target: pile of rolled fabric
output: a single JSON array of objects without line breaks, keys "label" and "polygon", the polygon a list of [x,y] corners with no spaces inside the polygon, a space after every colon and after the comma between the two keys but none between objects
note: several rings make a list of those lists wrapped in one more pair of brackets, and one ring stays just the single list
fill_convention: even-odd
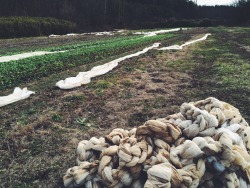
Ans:
[{"label": "pile of rolled fabric", "polygon": [[180,108],[180,112],[160,119],[150,120],[137,128],[130,130],[118,129],[114,129],[110,134],[100,138],[93,137],[89,140],[84,140],[79,143],[77,149],[77,166],[68,169],[63,179],[65,187],[69,188],[74,187],[99,188],[107,187],[114,188],[120,188],[124,187],[137,188],[143,187],[148,188],[158,188],[179,187],[183,188],[208,187],[250,188],[250,128],[248,124],[241,115],[238,109],[229,104],[211,97],[200,101],[182,104]]}]

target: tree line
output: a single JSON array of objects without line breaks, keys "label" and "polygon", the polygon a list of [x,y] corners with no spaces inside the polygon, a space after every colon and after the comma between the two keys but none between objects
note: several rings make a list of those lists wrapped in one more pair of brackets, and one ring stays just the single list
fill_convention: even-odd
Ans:
[{"label": "tree line", "polygon": [[23,37],[38,36],[45,35],[49,35],[53,33],[62,34],[68,33],[76,31],[76,24],[73,23],[65,20],[58,19],[52,18],[30,17],[0,17],[0,38],[4,38]]},{"label": "tree line", "polygon": [[198,26],[207,23],[211,25],[216,24],[215,20],[228,20],[231,24],[242,22],[250,19],[250,0],[238,0],[231,6],[216,6],[212,7],[204,6],[197,6],[193,1],[187,0],[0,0],[0,17],[14,16],[31,17],[50,17],[67,20],[76,23],[78,28],[83,31],[98,30],[118,28],[134,28],[169,27],[184,23],[188,26],[188,22],[192,26]]}]

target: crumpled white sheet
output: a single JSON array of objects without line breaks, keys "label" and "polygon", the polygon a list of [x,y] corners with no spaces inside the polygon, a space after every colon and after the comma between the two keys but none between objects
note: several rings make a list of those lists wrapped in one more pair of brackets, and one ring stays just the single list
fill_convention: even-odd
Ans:
[{"label": "crumpled white sheet", "polygon": [[89,71],[85,72],[81,72],[75,77],[71,77],[64,79],[66,80],[61,80],[56,83],[56,87],[57,86],[62,89],[70,89],[81,86],[81,85],[90,83],[91,79],[92,78],[105,74],[110,71],[117,66],[118,66],[118,63],[126,59],[128,59],[143,54],[152,49],[157,48],[159,47],[160,43],[156,43],[151,46],[143,49],[143,50],[136,53],[125,56],[117,59],[105,64],[97,66],[93,68]]},{"label": "crumpled white sheet", "polygon": [[98,32],[94,34],[98,36],[106,35],[110,35],[111,36],[115,34],[111,32]]},{"label": "crumpled white sheet", "polygon": [[0,107],[13,103],[17,101],[25,99],[29,97],[31,96],[29,95],[36,93],[32,91],[30,91],[26,88],[20,89],[22,88],[16,87],[13,92],[13,93],[7,96],[4,96],[0,97]]},{"label": "crumpled white sheet", "polygon": [[61,35],[57,35],[53,34],[49,35],[49,38],[55,38],[65,36],[77,36],[81,34],[75,33],[67,33],[69,34]]},{"label": "crumpled white sheet", "polygon": [[[15,60],[18,60],[26,58],[35,56],[39,56],[47,54],[60,53],[67,52],[65,51],[57,51],[53,52],[45,51],[37,51],[35,52],[31,52],[19,54],[7,56],[4,56],[0,57],[0,63],[3,62],[7,62]],[[156,34],[161,34],[171,32],[183,30],[186,30],[186,28],[175,28],[177,29],[162,30],[147,32],[137,32],[133,34],[144,34],[144,37],[148,37],[158,35]],[[192,41],[179,46],[176,45],[174,46],[162,48],[159,50],[177,49],[182,49],[183,46],[188,45],[190,45],[187,43],[192,43],[197,41]],[[103,35],[115,35],[113,34],[115,33],[103,31],[105,32],[100,32],[84,33],[79,35],[91,34],[98,35],[100,36]],[[70,33],[66,35],[55,35],[53,34],[48,37],[72,36],[75,36],[80,34]],[[124,30],[120,30],[116,32],[122,32],[126,30]],[[199,39],[197,40],[201,40],[203,39]]]},{"label": "crumpled white sheet", "polygon": [[[75,77],[71,77],[64,79],[66,80],[61,80],[56,83],[56,87],[57,86],[62,89],[70,89],[81,86],[81,85],[90,83],[91,82],[91,78],[105,74],[110,71],[117,66],[118,66],[118,63],[126,59],[128,59],[132,57],[139,56],[139,55],[147,52],[148,50],[159,47],[160,43],[156,43],[150,47],[143,49],[143,50],[136,53],[125,56],[117,59],[105,64],[97,66],[86,72],[81,72]],[[159,50],[169,50],[171,49],[180,50],[185,46],[192,44],[199,41],[206,40],[209,35],[212,35],[210,34],[206,34],[205,36],[199,39],[187,42],[179,46],[180,45],[175,45],[158,49]],[[164,32],[162,31],[158,31],[158,33]]]},{"label": "crumpled white sheet", "polygon": [[67,34],[67,36],[77,36],[79,34],[74,33],[71,33]]},{"label": "crumpled white sheet", "polygon": [[120,29],[116,30],[118,33],[122,33],[128,30],[122,29],[118,30]]},{"label": "crumpled white sheet", "polygon": [[60,37],[62,35],[58,35],[52,34],[48,36],[51,38],[56,37]]},{"label": "crumpled white sheet", "polygon": [[65,51],[56,51],[52,52],[46,51],[37,51],[35,52],[31,52],[19,54],[6,56],[1,56],[0,59],[0,63],[5,62],[7,62],[17,60],[23,59],[36,56],[39,56],[47,54],[62,53],[67,52]]},{"label": "crumpled white sheet", "polygon": [[212,35],[209,33],[207,34],[203,37],[198,39],[187,42],[181,45],[174,45],[166,47],[164,47],[157,50],[179,50],[183,49],[183,47],[187,46],[194,43],[201,41],[206,40],[209,35]]},{"label": "crumpled white sheet", "polygon": [[[78,34],[80,33],[71,33],[64,35],[55,35],[53,34],[49,35],[49,38],[66,37],[67,35],[67,37],[74,36],[88,35],[92,35],[101,36],[106,35],[110,36],[114,35],[114,32],[112,31],[105,31],[103,32],[96,32],[84,33]],[[119,32],[124,32],[120,30],[118,31],[117,32],[121,33]]]},{"label": "crumpled white sheet", "polygon": [[[55,35],[53,34],[49,35],[49,38],[63,37],[67,36],[71,36],[88,35],[92,35],[101,36],[105,35],[110,36],[115,35],[115,33],[122,33],[126,31],[126,30],[121,29],[123,30],[111,31],[96,32],[84,33],[79,34],[77,33],[71,33],[64,35]],[[146,32],[135,32],[132,34],[139,35],[144,35],[144,37],[156,36],[157,34],[161,34],[165,33],[178,31],[183,30],[187,30],[187,28],[177,28],[175,29],[161,30]]]},{"label": "crumpled white sheet", "polygon": [[155,36],[158,34],[161,34],[170,32],[174,32],[183,30],[187,30],[187,28],[178,28],[174,29],[162,30],[155,31],[145,32],[136,32],[132,34],[140,35],[144,35],[144,37],[148,37]]}]

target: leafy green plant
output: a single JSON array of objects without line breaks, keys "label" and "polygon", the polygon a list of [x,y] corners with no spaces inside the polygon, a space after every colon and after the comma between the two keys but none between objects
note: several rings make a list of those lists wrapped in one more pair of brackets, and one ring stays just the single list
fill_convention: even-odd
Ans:
[{"label": "leafy green plant", "polygon": [[62,116],[58,114],[54,114],[52,117],[52,120],[56,122],[61,122],[62,120]]},{"label": "leafy green plant", "polygon": [[75,124],[76,123],[80,125],[85,127],[89,127],[93,126],[93,124],[88,122],[88,119],[86,118],[78,118],[75,120]]}]

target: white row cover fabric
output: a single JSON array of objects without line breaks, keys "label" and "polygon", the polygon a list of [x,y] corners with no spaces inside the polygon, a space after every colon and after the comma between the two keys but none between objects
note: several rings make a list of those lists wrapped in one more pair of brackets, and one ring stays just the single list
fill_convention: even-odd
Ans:
[{"label": "white row cover fabric", "polygon": [[[0,57],[0,63],[3,62],[7,62],[15,60],[18,60],[30,57],[37,56],[46,55],[44,54],[62,53],[66,51],[57,51],[53,52],[45,51],[37,51],[35,52],[31,52],[19,54],[7,56],[4,56]],[[145,38],[146,37],[155,36],[155,35],[160,34],[171,32],[173,32],[183,30],[187,30],[184,28],[175,28],[177,29],[162,30],[147,32],[137,32],[133,34],[143,34]],[[98,36],[107,35],[114,35],[114,33],[113,32],[109,32],[103,31],[105,32],[97,32],[78,34],[74,33],[70,33],[66,35],[55,35],[53,34],[48,37],[52,37],[69,36],[73,36],[82,35],[93,34]],[[123,32],[126,30],[120,30],[116,32]]]},{"label": "white row cover fabric", "polygon": [[133,34],[140,35],[144,35],[144,37],[156,36],[158,34],[162,34],[166,33],[179,31],[183,30],[187,30],[187,28],[177,28],[175,29],[161,30],[156,31],[144,32],[136,32]]},{"label": "white row cover fabric", "polygon": [[151,46],[144,49],[143,50],[136,53],[125,56],[117,59],[110,62],[93,68],[89,71],[85,72],[81,72],[75,77],[71,77],[64,79],[66,80],[61,80],[56,83],[56,87],[57,86],[62,89],[70,89],[81,86],[81,85],[90,83],[91,79],[92,78],[105,74],[110,71],[117,66],[118,66],[118,63],[126,59],[127,59],[138,56],[145,53],[150,50],[159,47],[160,43],[156,43]]},{"label": "white row cover fabric", "polygon": [[[118,63],[124,60],[141,55],[152,49],[158,48],[160,44],[161,43],[156,43],[151,46],[143,49],[142,51],[119,58],[108,63],[94,67],[89,71],[85,72],[79,72],[79,74],[75,77],[71,77],[64,80],[61,80],[56,83],[56,87],[57,86],[62,89],[70,89],[81,86],[81,85],[90,83],[91,82],[91,78],[105,74],[110,71],[117,66],[118,66]],[[22,89],[18,87],[16,87],[13,92],[13,93],[7,96],[0,97],[0,107],[13,103],[17,101],[25,99],[29,97],[30,95],[35,93],[35,92],[27,90],[27,88]],[[179,50],[183,48],[183,47],[194,43],[199,41],[206,40],[209,35],[212,35],[210,34],[206,34],[205,36],[199,39],[187,42],[180,46],[179,45],[175,45],[158,49],[159,50],[168,50],[172,49]],[[48,52],[51,53],[66,52],[64,51],[60,51],[56,52]],[[18,54],[21,55],[23,54]],[[43,55],[45,54],[40,54]],[[23,57],[25,56],[20,56]]]},{"label": "white row cover fabric", "polygon": [[[45,54],[62,53],[67,51],[57,51],[53,52],[45,51],[37,51],[35,52],[31,52],[19,54],[7,56],[4,56],[0,57],[0,63],[3,62],[8,62],[10,61],[23,59],[31,57],[45,55]],[[137,32],[133,34],[143,34],[145,38],[146,37],[155,36],[155,35],[160,34],[171,32],[173,32],[183,30],[187,30],[184,28],[176,28],[178,29],[162,30],[147,32]],[[105,32],[100,32],[84,33],[79,35],[83,35],[92,34],[99,36],[106,35],[114,35],[114,33],[113,32],[109,32],[103,31]],[[52,37],[69,36],[76,36],[80,34],[70,33],[66,35],[55,35],[53,34],[48,37]],[[122,32],[126,30],[124,30],[120,30],[116,32]],[[187,43],[186,45],[188,45]]]},{"label": "white row cover fabric", "polygon": [[58,35],[52,34],[48,36],[50,37],[48,38],[52,38],[59,37],[62,35]]},{"label": "white row cover fabric", "polygon": [[36,56],[39,56],[47,54],[62,53],[67,51],[57,51],[53,52],[45,51],[37,51],[35,52],[31,52],[19,54],[6,56],[1,56],[0,59],[0,63],[5,62],[7,62],[17,60],[23,59]]},{"label": "white row cover fabric", "polygon": [[[77,33],[71,33],[64,35],[56,35],[52,34],[48,36],[51,38],[62,37],[69,36],[73,36],[90,35],[102,36],[105,35],[111,36],[114,35],[116,33],[122,33],[126,31],[127,30],[119,30],[115,31],[108,31],[98,32],[82,33],[81,34]],[[146,32],[136,32],[132,34],[139,35],[144,35],[144,37],[156,36],[157,34],[161,34],[165,33],[178,31],[183,30],[187,30],[187,28],[175,28],[177,29],[161,30]]]},{"label": "white row cover fabric", "polygon": [[16,87],[13,92],[13,93],[7,96],[4,96],[0,97],[0,107],[13,103],[17,101],[25,99],[29,97],[31,96],[29,95],[36,93],[32,91],[30,91],[26,88],[20,89],[22,88]]},{"label": "white row cover fabric", "polygon": [[111,36],[115,34],[111,32],[98,32],[94,34],[98,36],[106,35],[110,35]]},{"label": "white row cover fabric", "polygon": [[209,35],[212,35],[209,33],[207,34],[203,37],[199,39],[190,41],[185,43],[181,45],[174,45],[166,47],[164,47],[157,50],[179,50],[183,49],[183,47],[187,46],[194,43],[201,41],[206,40]]},{"label": "white row cover fabric", "polygon": [[[88,35],[92,35],[101,36],[106,35],[110,36],[114,35],[114,32],[112,31],[106,31],[102,32],[98,32],[84,33],[78,34],[80,33],[71,33],[64,35],[55,35],[53,34],[49,35],[49,38],[63,37],[70,36],[75,36]],[[118,30],[120,31],[116,31],[119,33],[126,31],[124,30]]]},{"label": "white row cover fabric", "polygon": [[[117,66],[118,66],[118,63],[122,61],[142,54],[147,52],[148,50],[159,47],[160,43],[156,43],[151,46],[152,47],[145,48],[145,49],[134,54],[131,54],[117,59],[105,64],[97,66],[86,72],[81,72],[75,77],[71,77],[64,79],[66,80],[61,80],[56,83],[56,87],[57,86],[62,89],[70,89],[81,86],[81,85],[90,83],[91,82],[91,78],[105,74],[110,71]],[[179,45],[175,45],[158,49],[159,50],[168,50],[172,49],[179,50],[183,48],[183,47],[194,43],[199,41],[206,40],[209,35],[212,35],[210,34],[206,34],[205,36],[199,39],[187,42],[180,46]],[[158,31],[158,33],[164,32],[162,31]]]}]

